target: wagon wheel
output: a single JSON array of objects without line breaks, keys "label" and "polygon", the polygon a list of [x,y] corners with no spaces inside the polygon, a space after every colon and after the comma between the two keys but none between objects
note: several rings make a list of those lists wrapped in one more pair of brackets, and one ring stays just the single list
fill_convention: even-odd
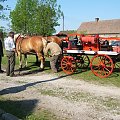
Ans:
[{"label": "wagon wheel", "polygon": [[64,56],[61,61],[61,67],[64,72],[68,74],[71,74],[75,72],[76,68],[76,63],[73,57],[71,56]]},{"label": "wagon wheel", "polygon": [[116,71],[120,71],[120,55],[118,56],[114,58],[113,58],[115,66],[114,67]]},{"label": "wagon wheel", "polygon": [[93,74],[101,78],[105,78],[109,76],[109,74],[110,76],[113,71],[114,65],[114,64],[112,59],[107,55],[95,55],[91,60],[90,65],[91,71],[92,69]]},{"label": "wagon wheel", "polygon": [[77,62],[76,60],[78,68],[84,69],[88,68],[89,64],[90,64],[90,60],[88,56],[86,55],[79,55],[81,56],[77,56]]},{"label": "wagon wheel", "polygon": [[120,62],[116,62],[115,65],[115,67],[120,69]]}]

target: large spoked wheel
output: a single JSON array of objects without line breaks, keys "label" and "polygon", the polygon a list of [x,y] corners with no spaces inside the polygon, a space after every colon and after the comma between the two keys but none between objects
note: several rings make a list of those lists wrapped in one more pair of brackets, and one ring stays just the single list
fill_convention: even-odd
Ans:
[{"label": "large spoked wheel", "polygon": [[77,56],[77,61],[76,59],[77,65],[77,67],[83,69],[87,69],[90,63],[90,60],[88,56],[86,55],[81,55]]},{"label": "large spoked wheel", "polygon": [[61,61],[61,67],[63,71],[67,74],[71,74],[75,72],[76,68],[76,64],[75,59],[71,56],[64,56]]},{"label": "large spoked wheel", "polygon": [[93,74],[101,78],[105,78],[112,74],[114,66],[113,60],[107,55],[95,55],[91,60],[90,65],[91,71],[92,69]]}]

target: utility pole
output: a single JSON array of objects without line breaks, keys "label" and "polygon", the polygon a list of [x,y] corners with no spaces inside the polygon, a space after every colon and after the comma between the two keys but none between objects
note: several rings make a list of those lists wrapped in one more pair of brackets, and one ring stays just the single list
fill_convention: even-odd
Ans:
[{"label": "utility pole", "polygon": [[63,32],[64,30],[64,13],[63,15]]},{"label": "utility pole", "polygon": [[63,11],[61,15],[62,15],[63,23],[63,27],[62,25],[63,29],[64,32],[64,14]]}]

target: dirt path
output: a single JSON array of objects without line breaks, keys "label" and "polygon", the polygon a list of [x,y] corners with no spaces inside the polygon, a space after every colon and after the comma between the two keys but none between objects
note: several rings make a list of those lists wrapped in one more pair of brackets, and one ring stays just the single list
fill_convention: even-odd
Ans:
[{"label": "dirt path", "polygon": [[0,74],[0,93],[2,96],[6,96],[12,99],[19,100],[33,100],[33,102],[29,102],[29,106],[33,106],[34,104],[34,111],[36,111],[40,109],[40,108],[44,108],[48,109],[56,115],[62,119],[75,120],[120,120],[120,88],[119,88],[112,86],[103,86],[91,84],[82,80],[72,80],[70,76],[58,76],[54,74],[50,75],[49,73],[49,75],[43,72],[35,74],[22,76],[14,77],[10,78],[10,77],[5,76],[5,74]]}]

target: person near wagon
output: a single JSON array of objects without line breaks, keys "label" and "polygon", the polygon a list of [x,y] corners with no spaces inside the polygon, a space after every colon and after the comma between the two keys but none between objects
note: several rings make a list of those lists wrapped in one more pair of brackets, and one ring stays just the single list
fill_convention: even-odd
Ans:
[{"label": "person near wagon", "polygon": [[79,44],[78,43],[78,39],[77,34],[74,38],[75,45]]},{"label": "person near wagon", "polygon": [[9,32],[8,36],[4,41],[5,48],[6,52],[7,60],[6,75],[11,77],[16,76],[14,74],[15,60],[15,49],[14,36],[14,32]]},{"label": "person near wagon", "polygon": [[0,32],[0,73],[3,73],[4,72],[1,67],[2,59],[3,55],[4,57],[3,50],[2,40],[3,38],[3,32]]},{"label": "person near wagon", "polygon": [[50,64],[51,68],[54,73],[57,73],[59,68],[58,61],[58,60],[62,53],[62,49],[61,48],[57,43],[53,42],[49,42],[46,47],[44,53],[47,57],[47,55],[50,56]]}]

